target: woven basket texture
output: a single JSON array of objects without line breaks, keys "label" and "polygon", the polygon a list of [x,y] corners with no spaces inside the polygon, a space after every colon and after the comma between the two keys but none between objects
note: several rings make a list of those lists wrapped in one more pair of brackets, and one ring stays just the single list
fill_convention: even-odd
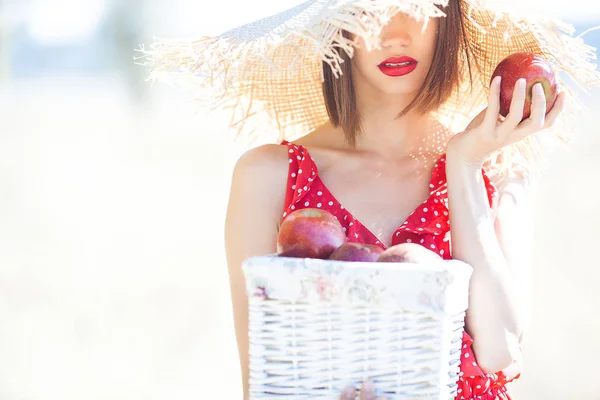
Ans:
[{"label": "woven basket texture", "polygon": [[379,393],[391,399],[453,399],[456,394],[465,313],[468,303],[468,287],[472,268],[458,261],[441,261],[433,264],[361,263],[269,256],[247,259],[243,265],[249,299],[250,381],[251,398],[338,399],[343,388],[349,385],[359,388],[363,379],[371,378]]}]

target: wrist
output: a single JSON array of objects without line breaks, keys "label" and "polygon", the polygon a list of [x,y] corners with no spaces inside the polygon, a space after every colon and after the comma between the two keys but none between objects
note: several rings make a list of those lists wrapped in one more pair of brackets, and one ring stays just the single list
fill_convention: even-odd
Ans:
[{"label": "wrist", "polygon": [[464,140],[460,140],[460,134],[458,134],[448,142],[446,153],[446,163],[463,169],[480,170],[483,168],[485,161],[485,157],[480,157],[471,155],[468,147]]},{"label": "wrist", "polygon": [[461,152],[454,148],[449,145],[446,154],[446,163],[447,169],[455,170],[459,170],[463,172],[463,173],[473,171],[480,173],[484,165],[485,160],[466,156]]}]

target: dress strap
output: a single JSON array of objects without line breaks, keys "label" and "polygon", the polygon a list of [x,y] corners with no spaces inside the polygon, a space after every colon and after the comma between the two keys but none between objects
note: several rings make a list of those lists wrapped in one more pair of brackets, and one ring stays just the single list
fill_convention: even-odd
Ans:
[{"label": "dress strap", "polygon": [[303,146],[292,143],[284,140],[281,144],[288,147],[288,157],[289,165],[283,218],[297,207],[294,206],[309,192],[318,172],[317,168],[307,149]]}]

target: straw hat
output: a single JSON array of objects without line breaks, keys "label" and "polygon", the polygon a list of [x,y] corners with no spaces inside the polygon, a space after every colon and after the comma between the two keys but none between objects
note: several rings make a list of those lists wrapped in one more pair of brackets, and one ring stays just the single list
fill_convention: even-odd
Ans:
[{"label": "straw hat", "polygon": [[[445,18],[443,10],[450,0],[309,0],[291,9],[239,27],[215,37],[202,37],[192,40],[176,40],[156,39],[150,49],[141,49],[150,69],[150,78],[168,82],[189,91],[205,108],[227,110],[230,118],[230,127],[237,136],[264,143],[295,139],[308,133],[328,120],[322,89],[324,60],[336,76],[340,74],[341,50],[353,56],[353,42],[342,31],[363,37],[368,47],[379,48],[379,34],[395,13],[403,12],[426,23],[432,18]],[[559,86],[568,93],[567,106],[560,119],[551,130],[536,134],[517,144],[502,150],[503,164],[519,159],[523,162],[538,162],[545,147],[568,138],[578,108],[574,93],[565,82],[565,77],[584,88],[600,84],[600,75],[594,63],[596,49],[585,44],[581,38],[573,37],[573,27],[560,21],[537,17],[519,10],[512,1],[461,0],[465,21],[466,35],[476,62],[471,66],[472,86],[464,67],[459,90],[447,100],[435,115],[451,132],[460,132],[487,104],[488,89],[491,76],[498,62],[511,53],[528,51],[545,56],[559,73]]]}]

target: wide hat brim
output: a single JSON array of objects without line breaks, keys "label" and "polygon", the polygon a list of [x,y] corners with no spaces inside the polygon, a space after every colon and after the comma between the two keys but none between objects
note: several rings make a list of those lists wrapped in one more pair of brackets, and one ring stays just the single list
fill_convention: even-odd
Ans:
[{"label": "wide hat brim", "polygon": [[[345,50],[352,56],[352,43],[342,35],[343,30],[364,38],[368,46],[378,47],[380,31],[397,12],[404,12],[418,19],[445,18],[443,11],[449,0],[310,0],[284,12],[244,25],[215,37],[203,37],[193,40],[174,40],[156,39],[150,49],[141,49],[150,69],[150,78],[165,81],[187,90],[206,107],[228,111],[230,128],[237,136],[263,143],[293,140],[310,132],[328,120],[322,91],[322,60],[337,74],[340,70],[340,50]],[[570,94],[569,108],[552,131],[530,137],[527,141],[503,150],[508,155],[535,158],[540,148],[568,137],[570,121],[574,120],[578,104],[564,78],[584,88],[600,84],[600,74],[596,69],[596,49],[584,43],[581,38],[573,37],[573,27],[560,21],[523,14],[508,1],[462,0],[466,33],[477,61],[471,66],[472,86],[465,67],[459,89],[436,113],[437,118],[453,132],[460,132],[487,104],[489,83],[494,69],[501,60],[512,53],[527,51],[544,56],[559,74],[559,86]]]}]

